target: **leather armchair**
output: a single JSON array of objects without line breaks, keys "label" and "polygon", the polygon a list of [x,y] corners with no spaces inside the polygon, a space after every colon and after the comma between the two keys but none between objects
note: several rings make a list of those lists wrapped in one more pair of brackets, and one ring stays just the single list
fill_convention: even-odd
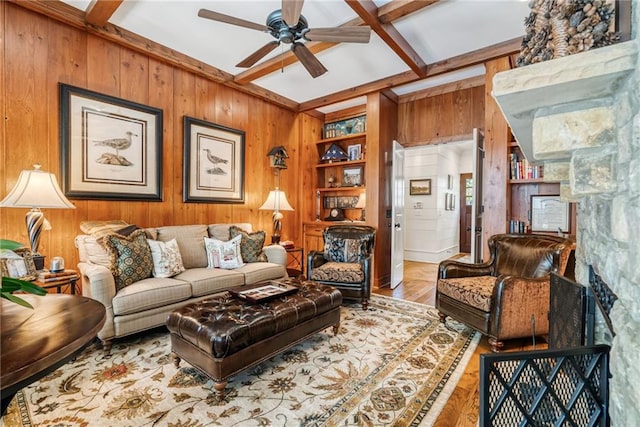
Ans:
[{"label": "leather armchair", "polygon": [[441,321],[445,322],[447,315],[465,324],[488,336],[493,351],[499,351],[504,345],[504,340],[542,335],[547,335],[549,329],[548,318],[550,294],[550,273],[555,272],[561,275],[565,272],[568,260],[575,245],[571,240],[554,236],[522,234],[502,234],[492,236],[488,242],[490,257],[486,263],[472,264],[451,260],[440,262],[436,294],[436,307],[439,311]]},{"label": "leather armchair", "polygon": [[372,227],[362,225],[343,224],[328,227],[323,230],[324,251],[312,251],[308,254],[307,263],[307,275],[310,280],[324,284],[330,285],[340,290],[344,299],[353,299],[361,301],[363,309],[367,310],[371,292],[371,271],[373,251],[376,230]]}]

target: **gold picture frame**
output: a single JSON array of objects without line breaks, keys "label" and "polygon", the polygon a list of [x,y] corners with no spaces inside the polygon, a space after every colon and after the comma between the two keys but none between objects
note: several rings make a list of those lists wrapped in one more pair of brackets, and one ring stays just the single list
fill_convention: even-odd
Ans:
[{"label": "gold picture frame", "polygon": [[31,252],[28,250],[16,250],[15,253],[20,257],[0,258],[0,271],[2,276],[7,277],[30,281],[36,279],[37,273]]}]

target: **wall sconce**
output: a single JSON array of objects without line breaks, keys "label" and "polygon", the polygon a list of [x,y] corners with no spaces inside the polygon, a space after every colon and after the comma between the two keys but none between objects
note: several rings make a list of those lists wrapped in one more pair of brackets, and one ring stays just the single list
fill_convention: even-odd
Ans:
[{"label": "wall sconce", "polygon": [[[0,203],[0,207],[25,208],[31,208],[26,215],[25,220],[29,237],[31,251],[36,257],[40,255],[38,251],[41,231],[52,229],[40,208],[76,209],[74,205],[66,198],[58,185],[55,175],[41,170],[39,164],[35,164],[33,170],[23,170],[20,175],[16,184],[6,197]],[[37,265],[41,270],[44,266],[44,258],[41,257],[42,265]]]}]

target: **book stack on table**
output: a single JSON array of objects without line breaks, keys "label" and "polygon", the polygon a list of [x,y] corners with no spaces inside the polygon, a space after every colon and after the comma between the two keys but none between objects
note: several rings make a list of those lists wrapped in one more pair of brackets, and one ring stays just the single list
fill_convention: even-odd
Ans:
[{"label": "book stack on table", "polygon": [[38,272],[38,277],[37,277],[40,282],[52,282],[69,279],[78,278],[78,273],[74,270],[67,269],[60,271],[54,272],[47,270],[42,270]]}]

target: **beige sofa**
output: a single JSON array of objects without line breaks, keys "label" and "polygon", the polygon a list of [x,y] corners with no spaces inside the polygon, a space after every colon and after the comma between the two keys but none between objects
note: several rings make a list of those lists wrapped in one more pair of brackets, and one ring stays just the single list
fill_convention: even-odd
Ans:
[{"label": "beige sofa", "polygon": [[107,318],[104,326],[98,334],[105,350],[109,350],[113,339],[163,325],[169,313],[176,309],[189,303],[205,299],[211,295],[231,288],[269,280],[280,279],[287,276],[286,269],[287,253],[280,245],[272,245],[262,248],[269,262],[252,262],[235,269],[207,268],[207,256],[204,243],[204,236],[224,241],[229,240],[229,227],[235,225],[248,232],[252,231],[251,224],[241,223],[239,224],[224,224],[169,226],[145,229],[148,238],[165,242],[176,239],[185,269],[186,270],[170,278],[149,277],[135,282],[119,290],[116,287],[116,281],[109,266],[112,260],[106,248],[97,241],[95,235],[79,234],[75,239],[80,261],[78,265],[81,274],[83,295],[101,302],[106,308]]}]

